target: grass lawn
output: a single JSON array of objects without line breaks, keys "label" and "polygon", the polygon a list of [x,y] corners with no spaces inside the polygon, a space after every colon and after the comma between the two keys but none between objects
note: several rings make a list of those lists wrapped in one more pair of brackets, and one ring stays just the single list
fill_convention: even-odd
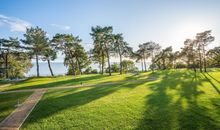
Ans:
[{"label": "grass lawn", "polygon": [[18,98],[21,104],[26,98],[32,94],[32,92],[23,92],[21,93],[16,93],[4,94],[0,94],[0,122],[6,117],[14,110],[16,109],[15,105],[17,104],[17,100]]},{"label": "grass lawn", "polygon": [[77,76],[73,77],[74,76],[69,76],[51,77],[46,77],[34,78],[30,78],[26,80],[21,82],[15,83],[7,87],[0,87],[0,91],[5,91],[23,89],[44,88],[56,87],[69,86],[76,85],[80,85],[81,83],[81,81],[84,85],[89,84],[96,84],[114,82],[119,81],[130,80],[134,80],[146,78],[147,75],[148,77],[149,72],[147,73],[140,73],[139,75],[129,74],[120,75],[118,74],[114,74],[111,77],[107,75],[94,74]]},{"label": "grass lawn", "polygon": [[[208,74],[198,73],[195,75],[192,71],[180,70],[178,71],[166,71],[156,72],[153,74],[149,73],[145,73],[138,76],[125,76],[99,77],[95,74],[93,78],[85,76],[84,78],[88,78],[87,83],[98,82],[96,83],[123,80],[136,79],[136,80],[153,76],[159,78],[156,80],[147,82],[142,80],[136,83],[128,82],[121,83],[117,85],[99,86],[100,87],[77,88],[65,90],[51,90],[47,92],[20,129],[33,130],[50,129],[74,129],[78,130],[83,129],[93,129],[97,130],[102,129],[153,129],[151,130],[162,129],[166,130],[175,129],[186,129],[195,130],[199,129],[204,130],[220,130],[220,72],[209,72]],[[69,85],[73,85],[72,81]],[[24,82],[28,84],[28,81]]]}]

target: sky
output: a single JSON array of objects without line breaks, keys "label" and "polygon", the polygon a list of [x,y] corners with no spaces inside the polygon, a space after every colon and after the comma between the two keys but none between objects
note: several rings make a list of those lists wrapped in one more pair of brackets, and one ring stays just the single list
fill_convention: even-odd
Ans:
[{"label": "sky", "polygon": [[[208,47],[220,46],[220,0],[0,0],[0,38],[17,37],[21,39],[25,31],[26,27],[37,26],[41,27],[46,31],[49,38],[51,38],[57,33],[71,33],[76,36],[78,36],[82,39],[82,43],[86,50],[92,49],[92,40],[90,34],[92,26],[113,26],[114,33],[123,33],[124,39],[136,50],[139,44],[150,41],[154,41],[160,44],[164,48],[170,46],[172,46],[174,50],[179,50],[183,45],[184,40],[188,38],[194,38],[197,33],[207,30],[212,30],[212,35],[215,36],[215,41]],[[62,56],[58,57],[57,61],[62,60]]]}]

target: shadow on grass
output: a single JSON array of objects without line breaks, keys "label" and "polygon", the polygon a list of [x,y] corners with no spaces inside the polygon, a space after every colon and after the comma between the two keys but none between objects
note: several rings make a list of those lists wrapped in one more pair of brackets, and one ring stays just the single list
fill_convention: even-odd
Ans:
[{"label": "shadow on grass", "polygon": [[220,91],[217,87],[206,75],[206,74],[209,75],[209,77],[210,77],[219,83],[218,80],[217,80],[213,77],[207,73],[205,73],[207,74],[202,73],[203,75],[209,82],[219,95],[220,93]]},{"label": "shadow on grass", "polygon": [[[52,81],[45,83],[38,84],[32,85],[25,85],[25,83],[30,83],[45,81],[45,80],[42,76],[42,81],[41,78],[40,78],[34,81],[31,80],[32,78],[29,79],[24,82],[20,82],[14,85],[22,85],[22,87],[15,87],[13,88],[9,86],[5,91],[12,90],[30,89],[45,88],[60,87],[64,86],[81,85],[81,81],[83,84],[87,84],[90,83],[91,80],[93,85],[94,84],[98,84],[100,81],[100,83],[104,84],[105,83],[110,83],[114,81],[109,80],[110,81],[103,82],[103,81],[110,76],[106,75],[102,75],[96,74],[98,75],[89,75],[85,77],[75,77],[71,79],[66,79],[59,81],[55,81],[58,79],[54,78],[54,80],[52,77]],[[146,75],[133,75],[129,74],[125,76],[125,79],[115,81],[113,82],[124,82],[133,80],[137,80],[141,78],[144,80],[148,79],[149,77]],[[95,82],[97,79],[99,81],[97,82]],[[116,75],[119,76],[121,75]],[[94,83],[93,82],[94,81]]]},{"label": "shadow on grass", "polygon": [[[113,85],[101,86],[101,84],[97,84],[98,87],[86,88],[84,88],[84,90],[77,91],[80,89],[78,88],[77,88],[65,90],[54,91],[48,92],[46,96],[49,95],[48,97],[44,97],[39,103],[28,118],[25,123],[24,126],[39,121],[44,118],[52,116],[56,113],[70,108],[76,108],[84,105],[101,98],[109,95],[123,88],[127,88],[132,89],[146,82],[147,81],[142,81],[144,82],[128,83],[120,83],[117,85]],[[60,96],[58,95],[61,94]]]},{"label": "shadow on grass", "polygon": [[[81,82],[89,82],[89,81],[98,79],[101,80],[99,79],[103,79],[108,76],[102,75],[90,75],[92,76],[82,77],[78,77],[66,80],[56,81],[58,79],[54,78],[53,80],[55,80],[49,83],[46,83],[34,85],[30,85],[19,87],[21,88],[15,88],[9,90],[12,90],[28,89],[44,88],[58,87],[63,86],[79,85],[80,85]],[[39,80],[35,81],[30,81],[32,79],[30,79],[25,82],[40,82]],[[21,85],[25,83],[23,82],[21,82],[16,84],[14,85]]]},{"label": "shadow on grass", "polygon": [[218,80],[208,73],[205,73],[210,76],[208,77],[210,77],[214,80],[220,84],[220,81]]},{"label": "shadow on grass", "polygon": [[196,77],[193,72],[189,71],[181,72],[182,71],[170,72],[165,71],[163,72],[157,72],[161,75],[162,74],[164,75],[160,82],[153,83],[148,86],[153,91],[152,94],[146,96],[146,109],[144,114],[144,118],[140,122],[136,129],[139,130],[141,129],[146,130],[157,130],[162,129],[166,130],[177,129],[191,129],[195,130],[200,129],[210,129],[214,130],[220,129],[220,126],[214,117],[208,115],[209,110],[198,102],[198,96],[206,93],[197,88],[198,86],[202,86],[202,83],[207,81],[205,78],[201,77],[199,73]]}]

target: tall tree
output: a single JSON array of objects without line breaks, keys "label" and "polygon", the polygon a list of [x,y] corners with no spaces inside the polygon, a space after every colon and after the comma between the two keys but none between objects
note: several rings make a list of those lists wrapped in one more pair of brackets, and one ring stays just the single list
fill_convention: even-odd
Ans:
[{"label": "tall tree", "polygon": [[92,32],[89,34],[91,35],[93,40],[93,44],[94,46],[92,50],[93,52],[93,57],[95,60],[95,62],[97,62],[101,65],[100,69],[101,67],[101,74],[104,74],[104,68],[106,60],[106,55],[104,46],[103,41],[104,43],[103,39],[102,28],[99,26],[95,27],[92,27],[91,30]]},{"label": "tall tree", "polygon": [[173,65],[173,58],[172,47],[170,47],[172,46],[168,47],[162,50],[159,54],[155,56],[155,60],[154,61],[157,65],[159,68],[160,69],[164,69],[162,70],[169,68],[171,68]]},{"label": "tall tree", "polygon": [[19,43],[18,38],[15,38],[9,37],[9,39],[0,39],[1,49],[1,58],[3,59],[4,65],[5,66],[4,69],[5,73],[5,77],[7,78],[9,77],[8,73],[9,67],[9,56],[11,52],[16,52],[20,45],[20,41]]},{"label": "tall tree", "polygon": [[42,54],[45,48],[47,47],[48,39],[46,36],[46,32],[42,30],[42,29],[37,26],[36,28],[30,27],[32,28],[27,28],[25,35],[24,33],[24,38],[26,39],[22,40],[21,40],[27,47],[28,48],[29,48],[32,54],[35,55],[36,60],[37,72],[37,77],[41,76],[40,75],[39,70],[39,61],[40,57]]},{"label": "tall tree", "polygon": [[101,43],[97,42],[94,42],[94,48],[92,50],[92,60],[94,63],[98,63],[99,65],[100,71],[98,71],[102,74],[104,74],[104,69],[106,61],[106,55],[103,48],[102,47]]},{"label": "tall tree", "polygon": [[53,38],[52,42],[56,43],[56,48],[60,50],[64,55],[65,53],[64,64],[69,67],[69,73],[73,74],[74,75],[78,74],[82,74],[82,69],[87,67],[90,63],[90,61],[86,52],[82,46],[80,45],[81,41],[78,36],[76,37],[72,36],[74,35],[66,34],[56,34]]},{"label": "tall tree", "polygon": [[155,58],[154,60],[155,56],[156,55],[160,52],[161,46],[157,43],[150,41],[151,42],[144,43],[143,46],[146,51],[150,53],[149,54],[151,57],[152,64],[151,65],[152,71],[154,71],[155,65]]},{"label": "tall tree", "polygon": [[57,53],[55,47],[52,43],[53,42],[48,42],[48,46],[44,49],[43,53],[43,57],[42,60],[47,61],[48,65],[51,75],[51,76],[55,76],[54,75],[51,65],[51,61],[55,60],[57,57]]},{"label": "tall tree", "polygon": [[74,57],[72,53],[71,52],[72,43],[76,40],[78,41],[76,42],[81,42],[81,40],[77,38],[74,39],[73,35],[67,34],[57,34],[53,37],[52,42],[56,44],[56,49],[60,50],[62,53],[63,55],[64,53],[65,57],[64,61],[67,61],[67,58],[70,66],[71,66],[72,72],[75,76],[76,75],[74,64],[74,60],[73,56]]},{"label": "tall tree", "polygon": [[184,42],[184,47],[180,48],[182,49],[180,54],[182,59],[187,63],[187,67],[189,68],[193,68],[194,72],[196,72],[197,62],[199,60],[200,62],[199,61],[199,66],[201,67],[200,65],[201,61],[199,59],[201,58],[200,55],[201,57],[200,52],[200,50],[198,50],[197,43],[197,41],[195,40],[190,39],[186,39]]},{"label": "tall tree", "polygon": [[122,60],[123,56],[126,57],[128,57],[132,55],[132,48],[128,46],[128,43],[123,40],[122,34],[115,34],[117,35],[113,35],[114,40],[113,47],[113,51],[119,56],[120,64],[119,62],[120,68],[120,74],[122,74]]},{"label": "tall tree", "polygon": [[179,58],[180,60],[180,52],[179,51],[175,51],[173,54],[173,68],[176,69],[177,68],[177,64]]},{"label": "tall tree", "polygon": [[[105,59],[104,61],[105,56],[106,56],[108,64],[108,68],[111,68],[110,61],[110,50],[114,41],[113,42],[113,37],[112,33],[113,29],[111,26],[105,27],[95,26],[97,27],[92,27],[92,33],[89,34],[91,35],[94,42],[94,48],[98,47],[100,51],[96,54],[99,54],[102,58],[102,68],[103,66],[104,68],[104,63]],[[111,69],[107,69],[110,71],[108,72],[111,77]],[[103,68],[102,69],[103,72]]]},{"label": "tall tree", "polygon": [[75,62],[77,67],[76,71],[79,71],[79,74],[82,74],[82,69],[87,67],[90,63],[90,61],[88,57],[87,53],[84,48],[79,44],[81,43],[74,43],[73,46],[75,50],[73,53],[73,54],[75,58]]},{"label": "tall tree", "polygon": [[204,71],[206,72],[207,65],[206,52],[207,54],[206,46],[212,42],[212,40],[213,42],[215,38],[212,36],[211,35],[211,30],[207,30],[209,31],[205,31],[197,34],[196,38],[198,46],[198,48],[200,56],[200,71],[202,71],[202,63],[201,61],[203,60]]},{"label": "tall tree", "polygon": [[139,48],[136,53],[138,57],[136,58],[139,58],[141,60],[142,64],[142,67],[144,63],[144,69],[146,73],[147,69],[146,64],[146,59],[149,58],[150,54],[148,50],[147,50],[143,44],[141,44],[138,46]]}]

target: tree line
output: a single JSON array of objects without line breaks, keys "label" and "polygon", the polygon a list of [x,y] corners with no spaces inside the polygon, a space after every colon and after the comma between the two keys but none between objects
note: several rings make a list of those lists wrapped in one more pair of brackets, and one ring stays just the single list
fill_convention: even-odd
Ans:
[{"label": "tree line", "polygon": [[[98,71],[91,68],[89,64],[94,63],[99,65],[99,73],[102,74],[107,73],[110,75],[114,72],[124,73],[138,71],[138,70],[133,61],[140,62],[142,71],[171,69],[184,68],[192,69],[196,72],[198,68],[200,72],[206,72],[208,67],[220,67],[220,47],[216,47],[212,49],[207,49],[207,46],[212,43],[215,39],[211,34],[211,30],[206,31],[199,33],[197,33],[194,39],[186,39],[180,51],[173,52],[172,45],[162,50],[159,43],[151,41],[139,45],[137,51],[134,51],[132,47],[125,41],[122,33],[116,34],[113,33],[113,27],[109,26],[105,27],[97,26],[91,28],[91,32],[90,34],[93,41],[93,48],[87,52],[82,45],[82,41],[78,36],[74,36],[71,34],[55,34],[50,40],[47,36],[45,31],[38,27],[27,28],[25,33],[23,39],[13,38],[3,39],[5,38],[0,39],[0,76],[7,78],[23,77],[30,69],[32,67],[31,60],[36,59],[37,76],[40,77],[39,66],[39,60],[46,61],[52,77],[54,74],[50,63],[57,58],[57,54],[60,53],[64,55],[64,65],[68,67],[68,74],[75,75],[79,75],[85,73],[98,73]],[[111,57],[119,57],[119,63],[111,64]],[[151,59],[151,63],[148,69],[147,61]]]}]

